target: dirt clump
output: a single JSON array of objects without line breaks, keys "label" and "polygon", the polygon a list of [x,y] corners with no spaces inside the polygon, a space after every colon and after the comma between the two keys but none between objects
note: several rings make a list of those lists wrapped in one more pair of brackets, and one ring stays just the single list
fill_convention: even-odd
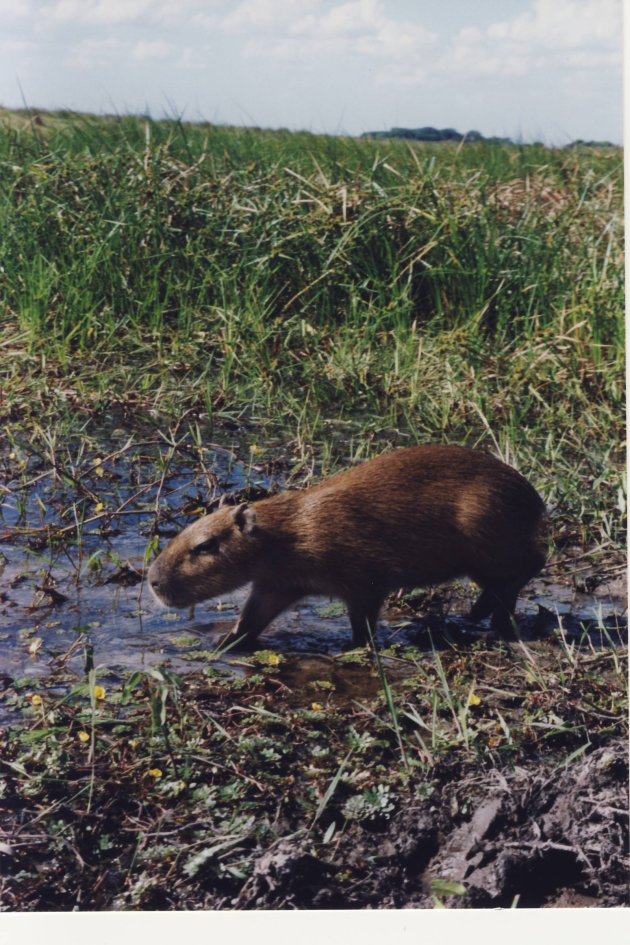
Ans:
[{"label": "dirt clump", "polygon": [[[305,839],[285,840],[258,858],[251,878],[234,904],[239,908],[433,908],[438,904],[453,908],[508,907],[514,904],[524,908],[628,905],[629,860],[628,853],[627,748],[622,738],[572,763],[555,769],[543,764],[502,773],[495,769],[484,791],[476,777],[445,784],[426,801],[401,811],[381,830],[359,824],[346,832],[334,854],[327,859],[324,846],[314,855]],[[465,794],[476,797],[473,803],[466,801]]]},{"label": "dirt clump", "polygon": [[334,871],[334,867],[308,852],[306,844],[282,840],[263,853],[255,863],[252,876],[239,895],[237,904],[246,908],[280,908],[293,905],[300,900],[309,901],[313,906],[317,905],[320,889],[326,889]]},{"label": "dirt clump", "polygon": [[551,771],[543,765],[536,771],[517,769],[509,780],[503,778],[475,808],[469,820],[453,830],[429,865],[423,880],[443,879],[462,883],[466,888],[463,904],[474,906],[509,906],[516,897],[523,908],[549,905],[562,894],[574,890],[597,898],[599,905],[618,905],[627,902],[628,890],[627,828],[628,807],[625,787],[628,773],[625,746],[617,744],[599,749],[578,762]]}]

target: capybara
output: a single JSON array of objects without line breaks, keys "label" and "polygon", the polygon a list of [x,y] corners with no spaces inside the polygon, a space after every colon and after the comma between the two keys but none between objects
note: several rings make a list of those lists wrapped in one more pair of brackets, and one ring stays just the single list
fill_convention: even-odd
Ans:
[{"label": "capybara", "polygon": [[341,599],[348,607],[354,645],[367,643],[386,595],[396,589],[419,587],[469,575],[482,590],[470,613],[475,621],[491,615],[493,628],[503,635],[510,634],[518,592],[546,563],[543,529],[544,503],[530,483],[511,467],[481,451],[454,446],[426,445],[392,451],[334,476],[311,488],[276,495],[248,505],[224,506],[188,526],[166,546],[149,568],[148,581],[157,598],[166,605],[183,607],[225,594],[251,582],[251,592],[229,638],[250,645],[278,614],[306,595],[323,595]]}]

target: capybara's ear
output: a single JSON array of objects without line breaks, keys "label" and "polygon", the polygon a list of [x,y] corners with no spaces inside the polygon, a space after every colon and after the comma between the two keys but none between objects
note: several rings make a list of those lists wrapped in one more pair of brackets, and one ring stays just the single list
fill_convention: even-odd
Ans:
[{"label": "capybara's ear", "polygon": [[248,507],[247,503],[242,503],[234,509],[233,519],[236,526],[243,534],[248,535],[252,533],[256,524],[256,514],[254,510]]}]

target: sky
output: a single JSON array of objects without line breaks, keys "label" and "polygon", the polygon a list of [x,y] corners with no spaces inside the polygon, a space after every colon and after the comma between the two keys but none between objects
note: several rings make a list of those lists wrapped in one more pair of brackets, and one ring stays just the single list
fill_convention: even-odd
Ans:
[{"label": "sky", "polygon": [[354,134],[393,127],[446,127],[560,146],[578,138],[622,142],[622,0],[341,0],[0,0],[0,106],[60,108],[101,113],[146,113],[226,124],[309,130],[316,133]]}]

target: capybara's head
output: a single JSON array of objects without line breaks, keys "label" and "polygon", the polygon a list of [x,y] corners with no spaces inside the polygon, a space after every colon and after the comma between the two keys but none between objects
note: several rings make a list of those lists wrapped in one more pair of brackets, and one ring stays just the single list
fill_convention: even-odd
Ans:
[{"label": "capybara's head", "polygon": [[188,526],[168,544],[151,565],[148,572],[148,582],[157,599],[167,606],[185,607],[233,590],[251,580],[250,574],[254,556],[256,512],[244,503],[236,507],[222,507]]}]

